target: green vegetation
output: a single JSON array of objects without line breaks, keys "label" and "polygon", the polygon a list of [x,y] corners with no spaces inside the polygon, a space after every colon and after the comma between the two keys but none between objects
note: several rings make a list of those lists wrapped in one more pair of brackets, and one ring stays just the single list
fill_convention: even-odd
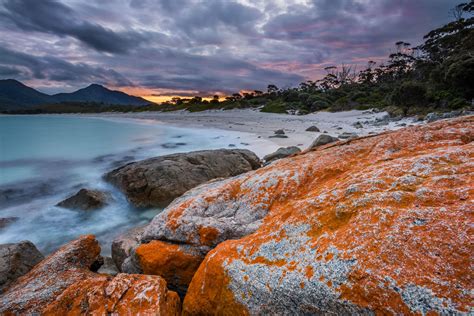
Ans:
[{"label": "green vegetation", "polygon": [[334,111],[375,108],[384,109],[395,115],[412,115],[472,108],[474,93],[474,16],[474,1],[457,5],[452,11],[455,20],[428,33],[424,38],[424,44],[414,48],[408,43],[401,41],[396,43],[396,50],[389,57],[386,63],[378,66],[371,60],[362,71],[356,72],[354,67],[346,65],[326,67],[327,75],[320,80],[303,82],[297,88],[279,89],[274,85],[268,85],[267,92],[257,91],[234,94],[219,102],[219,96],[214,96],[210,101],[204,100],[200,97],[186,98],[175,98],[160,105],[153,105],[136,107],[116,106],[106,106],[99,104],[84,104],[70,103],[44,106],[28,111],[38,113],[100,112],[109,111],[172,111],[185,109],[192,112],[213,109],[226,109],[260,107],[262,112],[305,114],[321,110]]}]

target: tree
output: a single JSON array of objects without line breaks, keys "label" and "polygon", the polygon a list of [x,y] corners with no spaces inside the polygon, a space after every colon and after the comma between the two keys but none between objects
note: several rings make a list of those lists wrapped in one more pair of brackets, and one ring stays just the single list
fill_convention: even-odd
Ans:
[{"label": "tree", "polygon": [[212,104],[219,104],[219,97],[218,95],[214,95],[211,101],[209,102]]},{"label": "tree", "polygon": [[361,83],[365,84],[369,84],[373,83],[376,77],[376,74],[373,68],[375,67],[376,63],[376,62],[369,60],[367,64],[367,68],[359,72],[358,78]]},{"label": "tree", "polygon": [[271,94],[278,92],[278,90],[279,90],[277,86],[272,84],[269,84],[267,87],[267,91],[270,95]]}]

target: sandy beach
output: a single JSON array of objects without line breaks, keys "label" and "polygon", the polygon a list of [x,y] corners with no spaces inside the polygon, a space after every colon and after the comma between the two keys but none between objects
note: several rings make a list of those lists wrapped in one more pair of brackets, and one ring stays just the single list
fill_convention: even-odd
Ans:
[{"label": "sandy beach", "polygon": [[[317,136],[325,132],[332,136],[338,136],[344,133],[356,133],[359,137],[373,133],[378,133],[388,130],[394,130],[406,126],[420,124],[412,118],[405,118],[397,121],[389,120],[387,112],[360,111],[356,110],[336,113],[324,112],[314,113],[302,116],[283,114],[264,113],[254,109],[240,109],[236,110],[218,110],[198,112],[193,113],[184,111],[168,112],[113,113],[94,114],[90,116],[106,118],[127,118],[147,120],[152,120],[158,123],[167,124],[175,126],[202,129],[214,128],[222,130],[249,133],[249,137],[244,140],[249,143],[255,140],[269,140],[279,147],[297,146],[304,150]],[[274,138],[274,130],[283,129],[287,138]],[[314,125],[319,128],[320,132],[311,132],[305,130]]]}]

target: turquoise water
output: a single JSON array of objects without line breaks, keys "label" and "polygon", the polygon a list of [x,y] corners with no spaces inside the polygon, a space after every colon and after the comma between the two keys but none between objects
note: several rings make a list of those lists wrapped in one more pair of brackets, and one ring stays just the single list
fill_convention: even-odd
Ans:
[{"label": "turquoise water", "polygon": [[[96,235],[101,243],[104,255],[110,253],[110,243],[113,237],[134,226],[148,222],[160,209],[138,210],[130,206],[122,194],[101,179],[104,173],[128,162],[171,153],[214,148],[228,148],[229,143],[238,144],[245,137],[241,133],[212,130],[178,128],[147,121],[93,118],[57,115],[59,116],[0,116],[0,218],[17,217],[16,221],[12,224],[0,229],[0,243],[15,242],[26,239],[32,241],[45,253],[55,250],[59,246],[81,234],[91,233]],[[89,212],[83,212],[64,209],[54,206],[61,200],[73,194],[83,187],[106,190],[112,193],[114,201],[108,206],[100,210]]]}]

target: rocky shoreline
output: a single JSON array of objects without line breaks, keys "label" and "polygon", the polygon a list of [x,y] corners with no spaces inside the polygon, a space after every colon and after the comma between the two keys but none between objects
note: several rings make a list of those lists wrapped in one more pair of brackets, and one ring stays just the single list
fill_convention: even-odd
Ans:
[{"label": "rocky shoreline", "polygon": [[[112,245],[112,259],[100,257],[100,246],[93,236],[81,236],[44,259],[31,244],[0,246],[0,286],[5,290],[0,297],[0,314],[76,315],[93,313],[184,315],[226,314],[388,314],[467,313],[473,309],[469,295],[472,288],[472,274],[468,268],[473,250],[468,238],[472,215],[474,116],[466,116],[362,137],[349,133],[335,137],[321,132],[306,150],[282,148],[262,161],[249,150],[232,149],[195,152],[158,157],[125,165],[106,174],[105,178],[119,188],[136,207],[167,206],[148,225],[138,227],[115,239]],[[68,200],[72,208],[90,209],[101,206],[106,199],[101,192],[82,191]],[[276,129],[274,135],[286,135]]]}]

